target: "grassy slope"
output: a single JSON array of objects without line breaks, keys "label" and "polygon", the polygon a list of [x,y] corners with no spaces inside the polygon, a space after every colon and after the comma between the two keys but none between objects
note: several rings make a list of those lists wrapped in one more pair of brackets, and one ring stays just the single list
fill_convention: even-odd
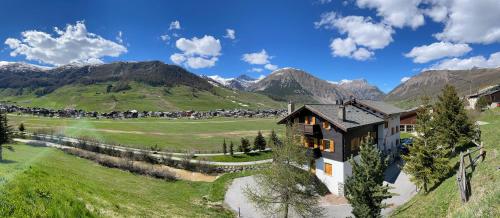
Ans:
[{"label": "grassy slope", "polygon": [[171,182],[133,174],[115,169],[106,168],[87,160],[78,158],[64,153],[56,149],[23,145],[15,145],[16,152],[4,151],[5,162],[0,163],[0,216],[29,217],[41,216],[46,217],[147,217],[158,217],[162,216],[177,217],[231,217],[231,213],[223,209],[210,206],[203,200],[203,196],[223,196],[223,188],[228,180],[218,180],[213,183],[177,181]]},{"label": "grassy slope", "polygon": [[53,129],[56,133],[60,132],[69,136],[91,136],[109,143],[115,143],[133,147],[146,148],[156,145],[162,149],[177,150],[191,150],[191,149],[204,151],[211,150],[217,151],[222,150],[222,142],[225,138],[228,144],[232,140],[235,144],[235,150],[240,141],[240,137],[248,137],[252,144],[258,130],[262,130],[266,138],[268,136],[268,132],[274,129],[279,133],[281,133],[282,126],[276,124],[276,119],[258,119],[244,118],[240,119],[228,118],[222,118],[202,120],[191,120],[183,119],[173,120],[150,118],[140,119],[118,120],[73,119],[62,119],[12,115],[8,117],[12,126],[16,127],[22,122],[30,133],[42,127]]},{"label": "grassy slope", "polygon": [[243,162],[256,161],[270,159],[272,158],[272,151],[265,151],[263,152],[253,153],[243,154],[239,154],[231,156],[231,155],[217,156],[213,156],[203,157],[199,159],[220,162]]},{"label": "grassy slope", "polygon": [[261,94],[236,91],[215,87],[215,94],[207,91],[197,91],[193,93],[189,87],[183,86],[172,87],[168,89],[161,87],[154,87],[134,82],[130,84],[132,89],[115,93],[106,93],[107,84],[81,85],[64,86],[47,95],[41,97],[37,97],[32,93],[24,93],[24,95],[18,96],[14,95],[14,91],[10,89],[5,90],[0,90],[0,96],[3,101],[7,101],[24,106],[35,106],[54,109],[73,108],[95,111],[108,112],[114,110],[122,111],[136,109],[136,110],[157,111],[194,110],[204,111],[223,108],[227,109],[238,108],[247,108],[251,109],[264,108],[283,108],[285,103],[275,101]]},{"label": "grassy slope", "polygon": [[498,143],[500,140],[500,109],[493,111],[488,111],[483,114],[479,120],[491,123],[481,126],[482,136],[487,154],[485,161],[480,163],[472,175],[471,185],[472,187],[472,195],[470,200],[467,204],[462,204],[460,198],[456,181],[456,175],[454,175],[444,181],[432,191],[426,195],[422,194],[418,194],[409,202],[397,209],[393,214],[394,217],[500,217],[500,175],[497,169],[500,164],[500,146]]}]

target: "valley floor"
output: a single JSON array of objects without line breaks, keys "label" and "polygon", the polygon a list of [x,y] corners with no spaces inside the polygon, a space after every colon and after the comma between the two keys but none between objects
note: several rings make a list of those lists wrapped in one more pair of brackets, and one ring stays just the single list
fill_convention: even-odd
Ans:
[{"label": "valley floor", "polygon": [[249,138],[251,145],[258,131],[262,131],[266,139],[273,128],[279,135],[283,129],[282,125],[276,125],[277,119],[265,118],[219,118],[200,120],[191,120],[185,119],[171,120],[156,118],[133,119],[123,120],[70,119],[27,116],[20,116],[12,114],[8,116],[10,124],[16,128],[20,123],[24,124],[28,132],[34,132],[54,134],[62,134],[71,137],[90,137],[109,144],[117,144],[144,149],[148,149],[155,147],[162,150],[168,151],[191,152],[189,151],[210,152],[221,152],[224,138],[229,147],[231,140],[235,145],[235,151],[240,143],[241,137]]}]

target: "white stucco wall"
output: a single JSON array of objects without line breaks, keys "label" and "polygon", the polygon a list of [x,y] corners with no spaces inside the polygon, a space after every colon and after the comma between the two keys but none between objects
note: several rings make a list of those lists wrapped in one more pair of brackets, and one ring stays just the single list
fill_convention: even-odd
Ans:
[{"label": "white stucco wall", "polygon": [[[348,174],[346,175],[345,165],[351,165],[347,162],[341,162],[321,157],[322,158],[316,159],[316,175],[320,181],[321,181],[326,185],[330,192],[336,195],[343,195],[343,193],[339,193],[339,183],[342,184],[345,182],[345,178],[350,175],[351,171],[347,172]],[[326,163],[332,164],[332,176],[326,175],[324,169],[324,164]]]},{"label": "white stucco wall", "polygon": [[[383,145],[378,147],[382,148],[384,153],[388,154],[389,152],[396,155],[397,149],[397,143],[399,142],[400,138],[400,131],[396,132],[396,129],[399,128],[400,124],[400,116],[399,114],[395,114],[390,116],[385,119],[388,123],[388,128],[384,128],[383,135],[379,141],[379,143],[383,143],[381,144]],[[395,130],[395,134],[390,134],[392,133],[391,129],[394,128]]]}]

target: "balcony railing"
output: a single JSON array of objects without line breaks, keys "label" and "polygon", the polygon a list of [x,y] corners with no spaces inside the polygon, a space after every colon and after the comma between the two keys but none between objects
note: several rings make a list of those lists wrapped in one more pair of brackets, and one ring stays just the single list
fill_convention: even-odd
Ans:
[{"label": "balcony railing", "polygon": [[317,124],[306,124],[301,123],[298,127],[300,132],[304,134],[305,135],[316,135],[320,133],[321,131],[320,126]]}]

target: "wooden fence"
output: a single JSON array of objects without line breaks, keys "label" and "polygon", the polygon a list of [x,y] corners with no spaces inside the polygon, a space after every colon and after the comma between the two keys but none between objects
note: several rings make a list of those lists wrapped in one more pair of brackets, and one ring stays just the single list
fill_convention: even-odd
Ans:
[{"label": "wooden fence", "polygon": [[[484,160],[486,153],[483,146],[482,142],[479,144],[473,141],[473,142],[477,147],[471,150],[468,149],[466,152],[460,152],[460,163],[459,168],[457,174],[457,182],[459,187],[459,191],[461,196],[462,202],[467,202],[469,197],[471,193],[470,182],[470,178],[475,168],[479,161],[479,159]],[[473,154],[479,151],[479,154],[473,158]],[[467,170],[469,167],[471,171],[468,175]],[[468,160],[468,163],[465,162]]]}]

